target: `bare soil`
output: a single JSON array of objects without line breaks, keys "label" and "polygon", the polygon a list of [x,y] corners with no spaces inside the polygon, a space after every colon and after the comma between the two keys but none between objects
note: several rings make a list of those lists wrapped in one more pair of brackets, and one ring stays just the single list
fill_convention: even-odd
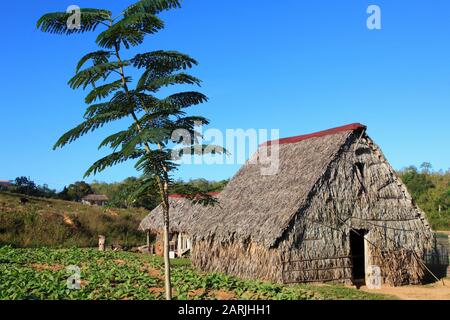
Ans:
[{"label": "bare soil", "polygon": [[116,263],[116,264],[121,266],[126,264],[126,261],[119,259],[117,259],[113,261]]},{"label": "bare soil", "polygon": [[222,290],[212,290],[208,292],[208,294],[215,297],[216,299],[221,300],[232,300],[236,298],[234,293],[228,291]]},{"label": "bare soil", "polygon": [[[165,288],[163,287],[152,287],[148,289],[149,292],[154,295],[158,297],[158,296],[160,297],[165,295]],[[173,287],[172,289],[172,296],[174,296],[176,295],[176,291]]]},{"label": "bare soil", "polygon": [[398,298],[402,300],[450,300],[450,279],[448,278],[444,280],[446,286],[444,286],[442,281],[427,285],[415,285],[398,287],[394,287],[384,286],[379,290],[369,290],[366,286],[361,287],[361,290],[371,293],[376,293],[390,295]]},{"label": "bare soil", "polygon": [[207,294],[207,291],[204,289],[203,288],[199,289],[190,291],[188,295],[190,299],[191,298],[201,296],[203,296]]},{"label": "bare soil", "polygon": [[157,279],[164,281],[164,276],[161,272],[161,271],[153,267],[146,263],[145,265],[144,263],[144,268],[141,269],[142,273],[143,272],[147,271],[150,276]]},{"label": "bare soil", "polygon": [[52,265],[35,263],[30,266],[36,270],[41,271],[46,270],[57,271],[61,270],[65,268],[63,265]]}]

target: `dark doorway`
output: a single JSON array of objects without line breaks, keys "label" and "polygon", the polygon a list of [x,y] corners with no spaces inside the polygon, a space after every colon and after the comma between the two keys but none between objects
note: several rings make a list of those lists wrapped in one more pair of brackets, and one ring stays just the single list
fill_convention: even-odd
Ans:
[{"label": "dark doorway", "polygon": [[364,282],[365,278],[365,248],[364,237],[368,231],[364,230],[352,230],[350,233],[350,252],[352,259],[352,276],[354,281]]}]

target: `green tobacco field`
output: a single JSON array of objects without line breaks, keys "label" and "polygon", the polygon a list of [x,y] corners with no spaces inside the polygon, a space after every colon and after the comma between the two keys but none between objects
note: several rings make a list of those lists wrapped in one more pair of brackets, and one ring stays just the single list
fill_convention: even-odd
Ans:
[{"label": "green tobacco field", "polygon": [[[0,248],[0,299],[53,299],[84,300],[88,299],[101,300],[147,300],[164,299],[163,265],[161,259],[148,255],[110,251],[102,252],[92,249],[51,249],[47,248],[27,249],[17,249],[8,246]],[[284,299],[307,300],[340,299],[362,300],[373,299],[385,299],[386,296],[366,293],[355,289],[332,285],[302,285],[286,286],[255,281],[246,281],[221,274],[203,274],[191,269],[189,260],[173,260],[172,278],[174,289],[174,298],[179,300],[194,299],[242,299],[246,300],[265,299]],[[80,289],[68,289],[68,278],[74,275],[72,271],[68,270],[68,266],[77,266],[81,271],[79,281]]]}]

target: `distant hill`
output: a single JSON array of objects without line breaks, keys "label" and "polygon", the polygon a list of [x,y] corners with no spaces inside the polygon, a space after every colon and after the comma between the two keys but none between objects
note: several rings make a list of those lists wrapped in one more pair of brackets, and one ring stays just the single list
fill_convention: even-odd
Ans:
[{"label": "distant hill", "polygon": [[108,244],[116,244],[127,247],[145,244],[145,235],[137,230],[140,220],[147,215],[148,211],[141,209],[119,209],[84,205],[80,203],[59,200],[29,197],[12,193],[0,192],[0,245],[12,245],[16,247],[39,247],[43,246],[58,247],[87,247],[96,246],[98,242],[98,235],[106,235]]},{"label": "distant hill", "polygon": [[413,198],[422,210],[426,212],[428,219],[434,230],[445,230],[450,231],[450,169],[445,172],[443,171],[432,171],[430,163],[423,163],[420,170],[413,166],[408,167],[398,172],[399,176],[406,185]]}]

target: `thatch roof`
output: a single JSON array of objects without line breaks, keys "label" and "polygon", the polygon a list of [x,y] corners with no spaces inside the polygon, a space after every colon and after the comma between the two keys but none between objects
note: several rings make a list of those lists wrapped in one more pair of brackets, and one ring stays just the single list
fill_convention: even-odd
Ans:
[{"label": "thatch roof", "polygon": [[8,180],[0,180],[0,186],[7,187],[8,187],[12,186],[12,182]]},{"label": "thatch roof", "polygon": [[82,198],[82,200],[87,201],[107,201],[110,199],[105,195],[90,194]]},{"label": "thatch roof", "polygon": [[[300,209],[307,205],[309,195],[315,185],[323,175],[330,164],[351,136],[355,134],[361,134],[366,127],[360,124],[353,124],[317,133],[279,140],[279,169],[277,174],[263,176],[260,171],[265,164],[247,162],[237,173],[218,197],[219,205],[214,207],[198,208],[196,214],[200,218],[190,229],[195,239],[200,240],[214,237],[215,241],[228,242],[235,240],[245,241],[250,240],[271,248],[281,236]],[[258,157],[259,152],[266,152],[267,147],[271,145],[270,141],[262,146],[254,156]]]},{"label": "thatch roof", "polygon": [[[192,200],[188,199],[187,195],[179,194],[173,194],[169,196],[170,216],[170,232],[185,233],[190,233],[192,225],[194,224],[198,217],[198,215],[195,208],[202,205],[198,205],[193,204]],[[164,226],[162,205],[160,205],[142,220],[139,226],[139,230],[144,231],[149,231],[153,233],[157,233],[162,231]],[[219,193],[210,193],[209,195],[216,197]]]}]

